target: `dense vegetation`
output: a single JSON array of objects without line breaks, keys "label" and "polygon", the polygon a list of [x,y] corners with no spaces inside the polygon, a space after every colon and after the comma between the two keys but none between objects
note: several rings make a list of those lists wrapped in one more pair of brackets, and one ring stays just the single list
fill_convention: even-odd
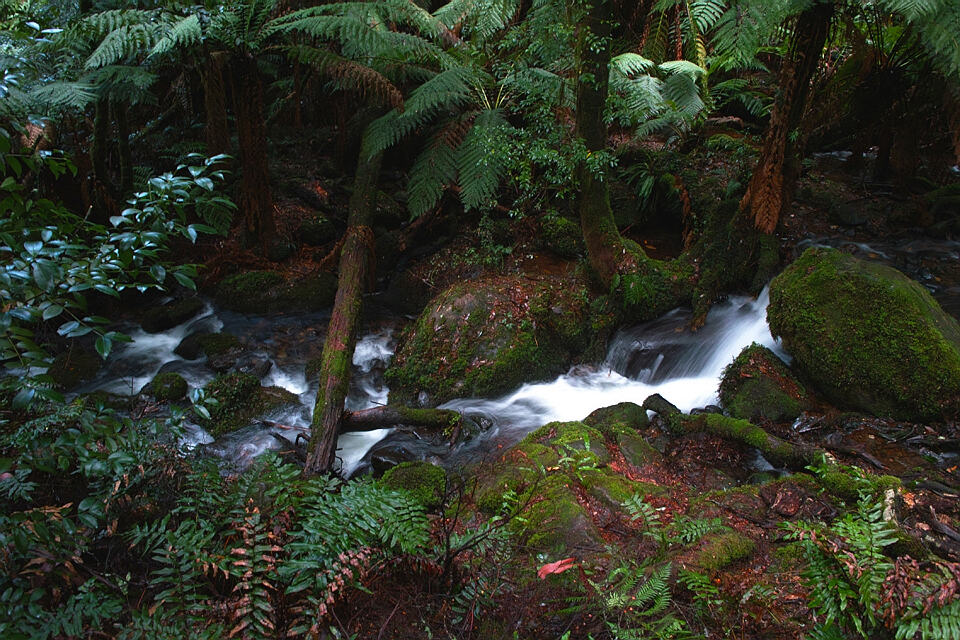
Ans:
[{"label": "dense vegetation", "polygon": [[[400,0],[364,1],[240,0],[236,2],[0,0],[0,532],[0,638],[746,638],[960,638],[960,336],[956,248],[960,219],[960,5],[953,0]],[[337,440],[342,432],[401,426],[445,453],[497,430],[438,404],[458,397],[490,397],[601,359],[614,331],[684,307],[691,332],[730,294],[758,295],[771,280],[769,322],[791,359],[754,344],[727,365],[714,406],[684,413],[658,394],[583,413],[576,421],[549,422],[462,465],[437,466],[399,447],[356,478],[339,478]],[[265,377],[270,366],[243,339],[208,325],[176,340],[176,355],[208,366],[210,382],[199,386],[181,369],[158,366],[126,395],[86,386],[137,335],[160,335],[205,314],[212,299],[217,308],[278,323],[287,314],[306,319],[298,340],[317,343],[305,370],[317,387],[310,432],[283,439],[281,448],[234,467],[209,448],[184,446],[196,432],[227,438],[255,423],[290,431],[270,413],[300,400]],[[404,317],[386,405],[348,412],[358,331],[382,312]]]}]

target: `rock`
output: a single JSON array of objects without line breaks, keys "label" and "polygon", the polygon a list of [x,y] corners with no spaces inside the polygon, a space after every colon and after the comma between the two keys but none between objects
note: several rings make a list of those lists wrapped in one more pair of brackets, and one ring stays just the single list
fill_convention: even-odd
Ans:
[{"label": "rock", "polygon": [[284,311],[319,311],[332,306],[337,286],[337,277],[323,271],[289,280],[276,271],[251,271],[231,276],[222,281],[217,288],[215,296],[219,304],[226,309],[243,313],[252,313],[259,314]]},{"label": "rock", "polygon": [[278,408],[297,404],[299,400],[295,394],[279,387],[262,387],[258,378],[244,373],[232,373],[219,376],[205,387],[206,395],[217,400],[217,404],[210,408],[210,419],[201,418],[198,422],[213,436],[217,437],[247,425],[255,418],[263,416]]},{"label": "rock", "polygon": [[919,421],[956,416],[960,405],[960,324],[942,310],[925,288],[891,267],[858,259],[831,249],[811,248],[772,282],[768,319],[773,335],[780,336],[787,351],[794,357],[797,367],[832,401],[843,406],[851,406],[879,416]]},{"label": "rock", "polygon": [[567,218],[555,215],[550,215],[542,217],[540,225],[540,236],[543,246],[562,258],[575,259],[584,253],[583,235],[579,225]]},{"label": "rock", "polygon": [[183,339],[179,345],[174,349],[174,353],[187,360],[195,360],[204,355],[211,357],[223,354],[241,347],[241,343],[237,337],[228,333],[214,333],[198,332],[189,335]]},{"label": "rock", "polygon": [[300,226],[298,232],[301,242],[309,246],[322,246],[330,243],[336,240],[338,235],[336,229],[331,221],[322,215],[318,214],[311,219],[304,221]]},{"label": "rock", "polygon": [[696,566],[708,572],[717,572],[738,561],[749,557],[753,554],[756,545],[753,540],[738,532],[731,531],[724,533],[714,534],[707,537],[692,563]]},{"label": "rock", "polygon": [[76,387],[82,383],[93,379],[102,367],[103,361],[99,355],[80,348],[74,348],[57,356],[46,373],[51,377],[58,388],[68,390]]},{"label": "rock", "polygon": [[143,330],[149,333],[158,333],[183,323],[200,313],[204,308],[204,302],[195,296],[164,305],[153,307],[144,314],[141,323]]},{"label": "rock", "polygon": [[452,286],[430,301],[415,324],[401,334],[395,359],[385,374],[391,389],[391,403],[412,404],[423,391],[435,405],[457,397],[489,396],[508,391],[527,381],[546,379],[566,371],[574,359],[587,355],[598,357],[613,326],[614,315],[601,305],[591,305],[586,283],[551,277],[501,276]]},{"label": "rock", "polygon": [[442,505],[446,489],[446,473],[442,468],[428,462],[418,461],[402,463],[388,470],[381,478],[380,483],[387,488],[408,491],[429,510],[435,509]]},{"label": "rock", "polygon": [[176,373],[158,373],[153,379],[148,387],[150,392],[158,401],[167,401],[178,400],[182,398],[186,395],[188,388],[186,380],[180,375]]},{"label": "rock", "polygon": [[645,399],[642,406],[643,409],[653,411],[663,417],[667,417],[674,414],[679,414],[680,410],[674,405],[664,398],[659,394],[653,394]]},{"label": "rock", "polygon": [[865,225],[869,220],[867,213],[863,208],[860,208],[847,203],[834,203],[830,208],[829,213],[831,221],[839,225],[849,227],[853,227]]},{"label": "rock", "polygon": [[625,402],[611,406],[598,409],[589,414],[583,421],[587,425],[596,428],[605,433],[611,430],[612,425],[619,424],[630,430],[639,430],[645,428],[649,422],[646,410],[640,406],[630,402]]},{"label": "rock", "polygon": [[809,401],[806,390],[777,356],[767,348],[755,343],[743,349],[732,363],[725,368],[719,388],[719,396],[723,405],[733,417],[755,422],[761,418],[777,422],[791,422],[797,418]]}]

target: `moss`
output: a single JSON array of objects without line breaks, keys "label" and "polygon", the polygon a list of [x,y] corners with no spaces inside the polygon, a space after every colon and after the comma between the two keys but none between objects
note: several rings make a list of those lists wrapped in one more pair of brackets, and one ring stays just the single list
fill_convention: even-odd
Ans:
[{"label": "moss", "polygon": [[772,561],[767,571],[773,575],[784,573],[799,573],[804,563],[803,545],[800,542],[794,541],[782,545],[778,545],[773,551],[772,556]]},{"label": "moss", "polygon": [[780,337],[802,371],[833,401],[878,415],[914,420],[936,419],[956,415],[960,405],[960,326],[936,302],[922,286],[890,267],[860,260],[832,249],[809,249],[772,282],[768,318],[772,332]]},{"label": "moss", "polygon": [[574,259],[583,254],[584,250],[582,233],[579,224],[561,216],[549,215],[542,217],[540,225],[540,237],[545,247],[560,257]]},{"label": "moss", "polygon": [[153,307],[144,314],[140,324],[146,332],[153,333],[161,332],[183,323],[200,313],[204,307],[203,301],[196,297],[192,297],[160,306]]},{"label": "moss", "polygon": [[270,270],[245,272],[231,276],[222,281],[216,290],[215,296],[219,304],[227,309],[243,313],[266,313],[282,311],[318,311],[331,306],[336,292],[337,280],[332,274],[325,272],[314,273],[294,280],[287,280],[280,273]]},{"label": "moss", "polygon": [[527,436],[526,440],[550,445],[562,455],[570,455],[579,452],[589,452],[589,460],[579,457],[580,462],[591,462],[598,465],[605,464],[610,461],[610,455],[605,445],[605,439],[601,432],[581,422],[557,422],[549,423],[539,428]]},{"label": "moss", "polygon": [[416,461],[402,463],[388,470],[380,480],[381,484],[388,488],[408,491],[417,500],[430,510],[438,508],[442,503],[446,485],[446,475],[443,469],[428,462]]},{"label": "moss", "polygon": [[157,374],[150,383],[150,392],[158,401],[169,401],[181,399],[186,395],[188,388],[186,380],[179,374],[170,372]]},{"label": "moss", "polygon": [[184,358],[192,360],[204,355],[211,357],[221,355],[241,346],[240,340],[234,335],[227,333],[196,333],[188,336],[177,346],[174,352]]},{"label": "moss", "polygon": [[99,355],[77,348],[57,356],[46,372],[53,380],[55,385],[61,389],[72,389],[82,383],[93,379],[99,371],[103,362]]},{"label": "moss", "polygon": [[644,496],[665,494],[665,489],[653,484],[633,481],[607,468],[585,470],[578,475],[578,479],[587,493],[611,509],[619,509],[624,502],[636,494]]},{"label": "moss", "polygon": [[578,501],[570,486],[570,482],[564,475],[553,475],[532,486],[520,499],[521,504],[529,502],[528,508],[524,511],[522,522],[519,518],[511,522],[511,528],[519,535],[522,542],[532,549],[547,552],[587,545],[599,542],[599,537],[588,515]]},{"label": "moss", "polygon": [[809,402],[806,391],[781,360],[766,347],[754,343],[744,349],[724,370],[719,389],[719,396],[722,404],[734,417],[754,421],[761,419],[777,421],[793,421]]},{"label": "moss", "polygon": [[618,434],[616,437],[616,443],[618,448],[626,461],[634,466],[639,467],[662,460],[662,455],[646,440],[638,435],[634,434]]},{"label": "moss", "polygon": [[708,536],[694,559],[694,564],[704,570],[712,572],[721,570],[736,562],[747,558],[752,555],[755,549],[755,544],[753,540],[738,532],[727,532]]},{"label": "moss", "polygon": [[635,431],[645,428],[649,422],[646,410],[634,403],[626,402],[595,410],[582,421],[589,426],[594,427],[606,435],[610,436],[624,428]]},{"label": "moss", "polygon": [[217,437],[247,425],[253,419],[282,406],[294,404],[298,401],[297,396],[279,387],[262,387],[258,379],[248,374],[236,372],[219,376],[205,387],[206,395],[217,400],[217,404],[210,409],[210,419],[201,419],[200,423],[212,436]]},{"label": "moss", "polygon": [[817,474],[817,482],[824,491],[846,502],[855,502],[860,499],[861,492],[876,496],[882,495],[887,489],[898,489],[903,485],[899,478],[888,475],[877,476],[865,474],[858,468],[845,465],[833,465]]},{"label": "moss", "polygon": [[396,355],[385,376],[391,388],[391,401],[400,404],[414,404],[423,391],[430,399],[430,404],[435,405],[456,397],[490,396],[511,390],[524,382],[548,378],[564,372],[577,356],[590,351],[605,340],[614,323],[595,319],[591,312],[589,292],[581,282],[572,287],[568,279],[545,277],[505,276],[452,286],[430,301],[416,322],[401,334]]}]

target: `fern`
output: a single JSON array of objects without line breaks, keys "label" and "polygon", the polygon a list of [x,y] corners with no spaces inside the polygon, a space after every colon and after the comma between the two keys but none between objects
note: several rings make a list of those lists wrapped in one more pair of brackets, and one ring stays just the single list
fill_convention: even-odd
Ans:
[{"label": "fern", "polygon": [[457,150],[458,181],[461,188],[461,200],[467,210],[487,205],[492,200],[504,173],[506,164],[504,156],[507,152],[507,130],[509,126],[498,109],[488,109],[478,114],[472,127]]}]

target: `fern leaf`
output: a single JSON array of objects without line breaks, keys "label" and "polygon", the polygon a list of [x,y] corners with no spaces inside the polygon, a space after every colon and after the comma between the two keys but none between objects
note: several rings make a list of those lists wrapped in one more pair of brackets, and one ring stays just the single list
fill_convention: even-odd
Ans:
[{"label": "fern leaf", "polygon": [[498,109],[490,109],[482,112],[475,118],[474,125],[457,150],[458,183],[461,189],[460,197],[466,209],[480,208],[492,201],[506,167],[503,156],[506,152],[506,121]]}]

